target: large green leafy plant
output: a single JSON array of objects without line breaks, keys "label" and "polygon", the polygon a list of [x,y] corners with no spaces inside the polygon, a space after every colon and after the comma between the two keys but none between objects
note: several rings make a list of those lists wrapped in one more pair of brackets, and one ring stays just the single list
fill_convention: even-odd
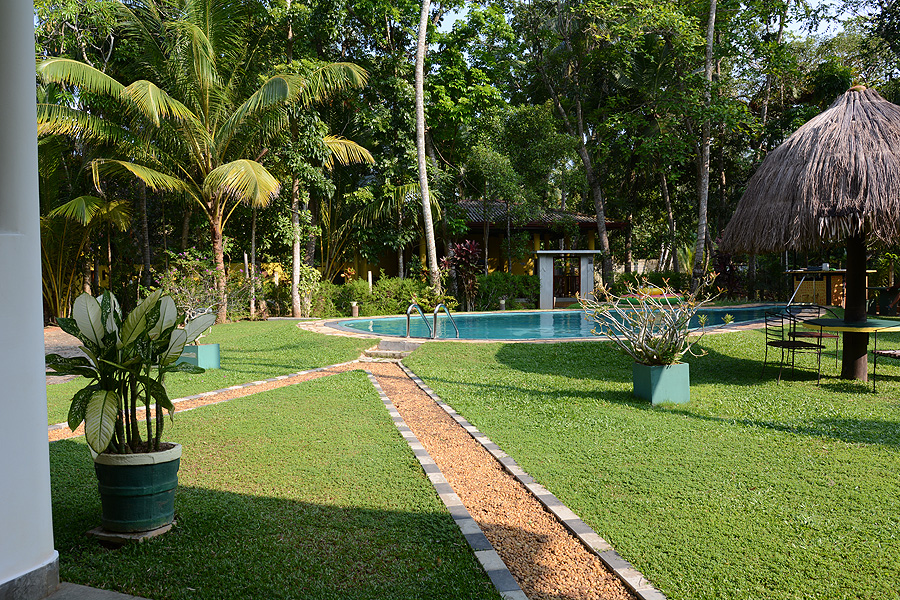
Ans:
[{"label": "large green leafy plant", "polygon": [[[179,315],[174,301],[157,290],[144,299],[132,312],[123,318],[119,305],[114,295],[106,290],[98,299],[83,293],[73,303],[72,318],[58,318],[60,328],[81,340],[85,357],[66,358],[56,354],[47,355],[45,363],[59,375],[73,374],[87,377],[91,382],[73,396],[67,422],[73,431],[84,421],[86,441],[94,451],[124,454],[159,451],[164,424],[163,408],[171,413],[174,407],[165,390],[164,379],[166,372],[204,373],[203,369],[187,363],[177,363],[185,345],[193,341],[214,323],[215,315],[207,314],[185,322],[185,316]],[[139,403],[144,406],[146,440],[142,439],[138,408]],[[155,417],[150,409],[154,402],[156,406]]]}]

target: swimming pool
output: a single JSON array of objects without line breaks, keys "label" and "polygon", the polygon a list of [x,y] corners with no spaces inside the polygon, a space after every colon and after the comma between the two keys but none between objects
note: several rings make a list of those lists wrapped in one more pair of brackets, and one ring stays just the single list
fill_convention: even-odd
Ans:
[{"label": "swimming pool", "polygon": [[[538,340],[592,338],[593,321],[587,321],[582,310],[556,310],[552,311],[472,313],[454,314],[454,319],[460,331],[460,339],[495,340]],[[342,321],[335,327],[384,336],[406,337],[406,316],[394,317],[376,317]],[[763,319],[766,311],[774,309],[775,305],[765,306],[713,308],[699,310],[698,315],[707,315],[707,326],[723,325],[725,314],[731,315],[736,323]],[[420,315],[415,312],[411,317],[411,337],[428,338],[430,334],[428,328]],[[438,339],[455,339],[455,330],[444,314],[438,317]],[[433,317],[428,314],[428,325],[433,324]],[[691,325],[697,327],[696,316]]]}]

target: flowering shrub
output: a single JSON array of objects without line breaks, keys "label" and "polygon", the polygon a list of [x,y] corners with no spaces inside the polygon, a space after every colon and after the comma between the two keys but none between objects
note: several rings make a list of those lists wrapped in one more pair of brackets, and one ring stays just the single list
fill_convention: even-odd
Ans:
[{"label": "flowering shrub", "polygon": [[[168,267],[156,276],[160,288],[173,299],[179,311],[189,315],[199,314],[207,311],[216,312],[219,304],[216,288],[216,270],[212,259],[196,249],[190,249],[179,253],[168,251]],[[241,269],[234,269],[227,272],[226,291],[228,302],[228,320],[235,320],[246,316],[249,311],[250,283]]]}]

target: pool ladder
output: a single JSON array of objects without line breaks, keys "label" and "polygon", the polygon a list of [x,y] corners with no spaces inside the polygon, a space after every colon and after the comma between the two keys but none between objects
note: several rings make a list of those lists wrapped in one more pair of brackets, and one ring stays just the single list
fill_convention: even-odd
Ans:
[{"label": "pool ladder", "polygon": [[455,330],[457,340],[460,335],[458,327],[454,319],[446,305],[441,303],[436,306],[433,313],[433,328],[429,323],[421,307],[416,303],[411,303],[406,312],[406,337],[410,338],[411,315],[413,310],[417,311],[420,315],[429,331],[429,339],[436,339],[437,335],[438,314],[442,308],[446,313]]}]

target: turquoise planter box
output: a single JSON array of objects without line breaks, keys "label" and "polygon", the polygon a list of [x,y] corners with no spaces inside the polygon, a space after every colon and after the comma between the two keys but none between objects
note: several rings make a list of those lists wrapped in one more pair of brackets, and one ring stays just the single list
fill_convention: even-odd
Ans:
[{"label": "turquoise planter box", "polygon": [[202,345],[185,345],[183,353],[177,362],[179,363],[186,362],[205,369],[220,369],[220,349],[219,344],[204,344]]},{"label": "turquoise planter box", "polygon": [[640,398],[650,400],[653,405],[664,403],[687,403],[690,399],[689,363],[661,366],[651,366],[633,363],[633,377],[634,395]]}]

